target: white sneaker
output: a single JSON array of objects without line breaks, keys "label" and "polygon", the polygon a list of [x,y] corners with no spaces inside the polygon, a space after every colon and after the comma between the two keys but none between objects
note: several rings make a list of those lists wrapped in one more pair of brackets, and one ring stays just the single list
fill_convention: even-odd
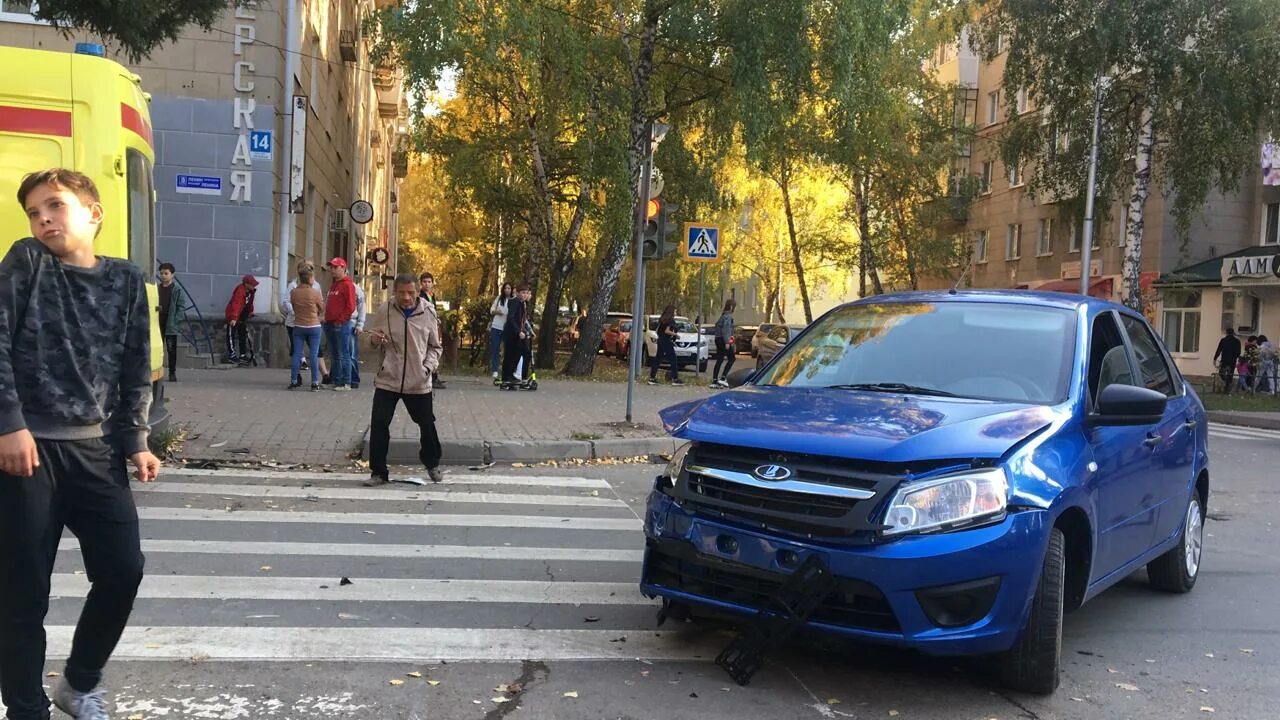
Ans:
[{"label": "white sneaker", "polygon": [[99,687],[88,693],[82,693],[74,689],[63,676],[58,682],[54,689],[52,701],[54,705],[64,712],[77,720],[110,720],[105,699],[105,692],[103,688]]},{"label": "white sneaker", "polygon": [[492,379],[496,381],[499,380],[499,373],[495,370],[492,374]]}]

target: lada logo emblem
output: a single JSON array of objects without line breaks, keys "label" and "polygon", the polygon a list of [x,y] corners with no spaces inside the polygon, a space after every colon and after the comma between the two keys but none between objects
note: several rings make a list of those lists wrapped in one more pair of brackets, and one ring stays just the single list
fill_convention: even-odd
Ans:
[{"label": "lada logo emblem", "polygon": [[765,480],[778,481],[786,480],[792,476],[792,471],[784,466],[775,464],[758,466],[753,473],[758,477]]}]

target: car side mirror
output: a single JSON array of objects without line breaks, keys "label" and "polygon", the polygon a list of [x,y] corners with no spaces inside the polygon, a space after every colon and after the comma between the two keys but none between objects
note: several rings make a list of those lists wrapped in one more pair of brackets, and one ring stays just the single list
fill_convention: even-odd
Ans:
[{"label": "car side mirror", "polygon": [[755,368],[741,368],[728,373],[727,380],[730,387],[739,387],[751,381],[755,374]]},{"label": "car side mirror", "polygon": [[1145,388],[1124,384],[1112,384],[1105,387],[1099,395],[1096,412],[1090,416],[1091,424],[1103,426],[1123,426],[1156,424],[1161,420],[1165,411],[1168,399],[1163,393]]}]

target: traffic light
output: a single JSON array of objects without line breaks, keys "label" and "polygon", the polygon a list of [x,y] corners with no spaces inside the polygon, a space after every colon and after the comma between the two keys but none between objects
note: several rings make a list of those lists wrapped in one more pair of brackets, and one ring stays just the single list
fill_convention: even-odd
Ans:
[{"label": "traffic light", "polygon": [[658,216],[658,237],[661,244],[661,258],[680,254],[678,246],[679,238],[676,233],[679,228],[675,215],[678,210],[678,205],[663,202],[660,206]]},{"label": "traffic light", "polygon": [[650,199],[645,210],[645,216],[642,237],[643,248],[642,257],[647,260],[661,259],[661,248],[659,223],[661,215],[661,203],[655,199]]}]

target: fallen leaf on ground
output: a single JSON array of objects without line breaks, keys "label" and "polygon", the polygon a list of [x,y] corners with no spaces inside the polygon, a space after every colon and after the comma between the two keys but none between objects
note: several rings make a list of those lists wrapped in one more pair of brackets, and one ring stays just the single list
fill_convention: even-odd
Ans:
[{"label": "fallen leaf on ground", "polygon": [[136,714],[128,716],[128,720],[145,720],[144,715],[140,714]]},{"label": "fallen leaf on ground", "polygon": [[512,463],[512,467],[515,468],[522,468],[527,467],[526,463],[515,462],[517,463]]},{"label": "fallen leaf on ground", "polygon": [[500,697],[495,697],[491,698],[491,701],[497,704],[500,704],[510,702],[510,698]]},{"label": "fallen leaf on ground", "polygon": [[896,710],[889,710],[887,714],[891,717],[895,717],[899,715],[899,712]]},{"label": "fallen leaf on ground", "polygon": [[1202,706],[1200,709],[1201,712],[1210,713],[1215,713],[1216,711],[1214,708],[1206,706]]},{"label": "fallen leaf on ground", "polygon": [[1138,687],[1129,683],[1115,683],[1115,686],[1120,689],[1128,691],[1137,691],[1140,689]]},{"label": "fallen leaf on ground", "polygon": [[1252,655],[1256,652],[1255,651],[1254,649],[1246,648],[1240,648],[1240,652],[1241,652],[1248,655]]},{"label": "fallen leaf on ground", "polygon": [[1084,702],[1083,698],[1076,697],[1072,697],[1071,700],[1077,702]]},{"label": "fallen leaf on ground", "polygon": [[1113,668],[1107,667],[1107,672],[1111,674],[1117,674],[1119,671]]},{"label": "fallen leaf on ground", "polygon": [[826,701],[828,705],[835,705],[842,704],[840,700],[836,698],[830,698]]},{"label": "fallen leaf on ground", "polygon": [[509,684],[500,684],[493,689],[497,692],[506,693],[518,693],[522,691],[522,684],[518,683],[511,683]]},{"label": "fallen leaf on ground", "polygon": [[404,680],[399,678],[388,680],[388,684],[395,686],[399,686],[404,684]]},{"label": "fallen leaf on ground", "polygon": [[371,530],[366,530],[362,533],[369,535],[376,535],[376,532]]},{"label": "fallen leaf on ground", "polygon": [[153,644],[147,644],[144,646],[146,649],[153,650],[160,649],[162,645],[151,643]]},{"label": "fallen leaf on ground", "polygon": [[440,684],[442,682],[438,680],[427,680],[428,684],[432,686],[436,686]]},{"label": "fallen leaf on ground", "polygon": [[340,581],[340,586],[352,585],[354,583],[350,579],[346,577],[342,577]]},{"label": "fallen leaf on ground", "polygon": [[60,676],[60,673],[51,671],[46,674],[46,677],[51,678],[55,678]]},{"label": "fallen leaf on ground", "polygon": [[1209,658],[1213,658],[1215,657],[1213,653],[1207,653],[1206,652],[1205,657]]},{"label": "fallen leaf on ground", "polygon": [[363,619],[361,616],[353,614],[345,613],[339,613],[338,618],[342,620],[359,620]]},{"label": "fallen leaf on ground", "polygon": [[228,445],[227,441],[224,441],[216,443],[210,445],[209,447],[212,448],[218,448]]},{"label": "fallen leaf on ground", "polygon": [[268,565],[264,565],[260,567],[260,571],[264,572],[268,572],[272,570],[272,566]]},{"label": "fallen leaf on ground", "polygon": [[599,495],[599,491],[597,490],[592,490],[590,494],[593,497],[598,497]]},{"label": "fallen leaf on ground", "polygon": [[407,676],[413,678],[422,678],[422,673],[417,671],[407,673]]},{"label": "fallen leaf on ground", "polygon": [[578,698],[579,696],[578,691],[569,691],[564,693],[563,692],[563,697],[570,698]]}]

